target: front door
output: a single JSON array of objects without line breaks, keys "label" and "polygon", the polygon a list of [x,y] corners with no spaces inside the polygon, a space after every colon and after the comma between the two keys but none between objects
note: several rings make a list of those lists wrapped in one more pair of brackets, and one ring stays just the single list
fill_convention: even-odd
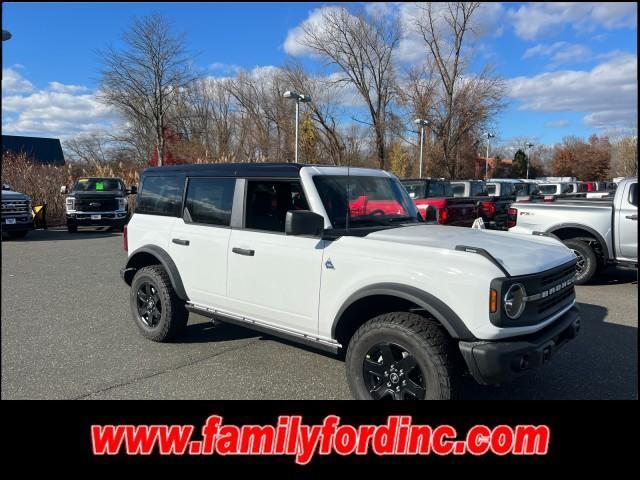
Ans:
[{"label": "front door", "polygon": [[324,242],[318,238],[284,235],[286,211],[309,208],[298,180],[247,180],[247,186],[244,228],[231,230],[228,252],[228,305],[230,313],[271,324],[300,333],[316,334],[318,327],[318,309],[321,269]]}]

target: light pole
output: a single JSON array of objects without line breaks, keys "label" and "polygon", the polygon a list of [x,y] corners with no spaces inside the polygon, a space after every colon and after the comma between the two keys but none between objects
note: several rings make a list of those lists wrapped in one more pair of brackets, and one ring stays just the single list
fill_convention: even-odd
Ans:
[{"label": "light pole", "polygon": [[286,98],[296,99],[295,122],[295,163],[298,163],[298,150],[299,112],[299,102],[307,103],[311,101],[311,97],[307,95],[302,94],[292,91],[286,91],[283,96]]},{"label": "light pole", "polygon": [[2,41],[6,41],[12,38],[12,34],[8,31],[3,29],[2,32]]},{"label": "light pole", "polygon": [[495,136],[493,133],[487,132],[485,135],[487,139],[486,155],[485,162],[485,181],[489,180],[488,179],[488,161],[489,157],[490,141],[491,138],[495,138]]},{"label": "light pole", "polygon": [[529,172],[530,160],[529,155],[530,149],[535,145],[531,143],[527,143],[523,146],[525,146],[526,166],[526,178],[529,179]]},{"label": "light pole", "polygon": [[430,124],[428,120],[422,119],[415,119],[413,124],[420,126],[420,144],[419,167],[419,178],[422,178],[423,160],[423,156],[424,134],[424,128]]}]

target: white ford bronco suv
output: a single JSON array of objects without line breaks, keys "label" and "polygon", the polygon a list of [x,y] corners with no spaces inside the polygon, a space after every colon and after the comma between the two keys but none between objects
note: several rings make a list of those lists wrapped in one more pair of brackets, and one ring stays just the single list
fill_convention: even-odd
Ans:
[{"label": "white ford bronco suv", "polygon": [[144,336],[159,343],[173,339],[186,327],[189,311],[337,353],[346,351],[346,375],[352,394],[359,399],[449,399],[455,394],[460,376],[468,372],[481,384],[499,384],[548,362],[558,348],[577,335],[581,321],[574,294],[576,255],[554,238],[426,224],[397,178],[387,172],[371,169],[289,164],[213,164],[157,167],[145,169],[135,211],[123,235],[129,258],[120,275],[130,287],[130,305],[135,322]]}]

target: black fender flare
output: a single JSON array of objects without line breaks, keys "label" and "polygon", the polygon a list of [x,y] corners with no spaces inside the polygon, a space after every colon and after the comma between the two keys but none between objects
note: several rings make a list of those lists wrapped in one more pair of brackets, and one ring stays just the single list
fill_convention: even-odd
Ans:
[{"label": "black fender flare", "polygon": [[[595,238],[602,246],[603,253],[606,261],[610,258],[609,251],[609,246],[602,236],[597,231],[590,227],[585,225],[570,223],[564,223],[552,227],[552,229],[547,230],[547,233],[552,233],[555,237],[557,231],[565,228],[571,228],[576,229],[583,230]],[[558,240],[563,241],[559,237]]]},{"label": "black fender flare", "polygon": [[461,318],[446,304],[434,296],[429,293],[414,287],[402,284],[388,283],[380,283],[365,287],[353,293],[344,303],[334,318],[331,331],[332,338],[335,338],[338,324],[343,314],[353,303],[366,297],[378,295],[394,296],[414,303],[434,317],[438,322],[442,324],[452,338],[464,340],[473,340],[475,338]]},{"label": "black fender flare", "polygon": [[124,269],[124,273],[123,277],[126,283],[130,285],[134,274],[139,268],[136,264],[136,258],[140,258],[140,254],[148,254],[156,258],[166,271],[170,279],[172,285],[177,295],[181,300],[188,301],[189,299],[187,295],[179,272],[174,262],[168,253],[160,247],[155,245],[145,245],[135,250],[130,256]]}]

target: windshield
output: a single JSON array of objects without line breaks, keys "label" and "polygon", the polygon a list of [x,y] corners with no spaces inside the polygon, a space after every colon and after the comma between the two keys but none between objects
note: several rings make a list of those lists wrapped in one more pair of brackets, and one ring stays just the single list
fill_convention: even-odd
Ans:
[{"label": "windshield", "polygon": [[437,197],[441,196],[452,197],[453,195],[453,191],[451,186],[449,182],[439,181],[437,182],[429,182],[429,186],[428,197]]},{"label": "windshield", "polygon": [[420,221],[416,207],[407,195],[401,184],[394,178],[371,176],[335,176],[315,175],[313,180],[329,218],[334,228],[345,228],[347,224],[347,197],[349,208],[348,226],[397,225],[399,221],[415,222]]},{"label": "windshield", "polygon": [[420,199],[425,198],[426,184],[422,181],[403,181],[402,184],[412,199]]},{"label": "windshield", "polygon": [[88,191],[92,192],[103,191],[120,191],[125,190],[124,185],[120,179],[106,178],[81,178],[76,183],[74,187],[74,191]]}]

